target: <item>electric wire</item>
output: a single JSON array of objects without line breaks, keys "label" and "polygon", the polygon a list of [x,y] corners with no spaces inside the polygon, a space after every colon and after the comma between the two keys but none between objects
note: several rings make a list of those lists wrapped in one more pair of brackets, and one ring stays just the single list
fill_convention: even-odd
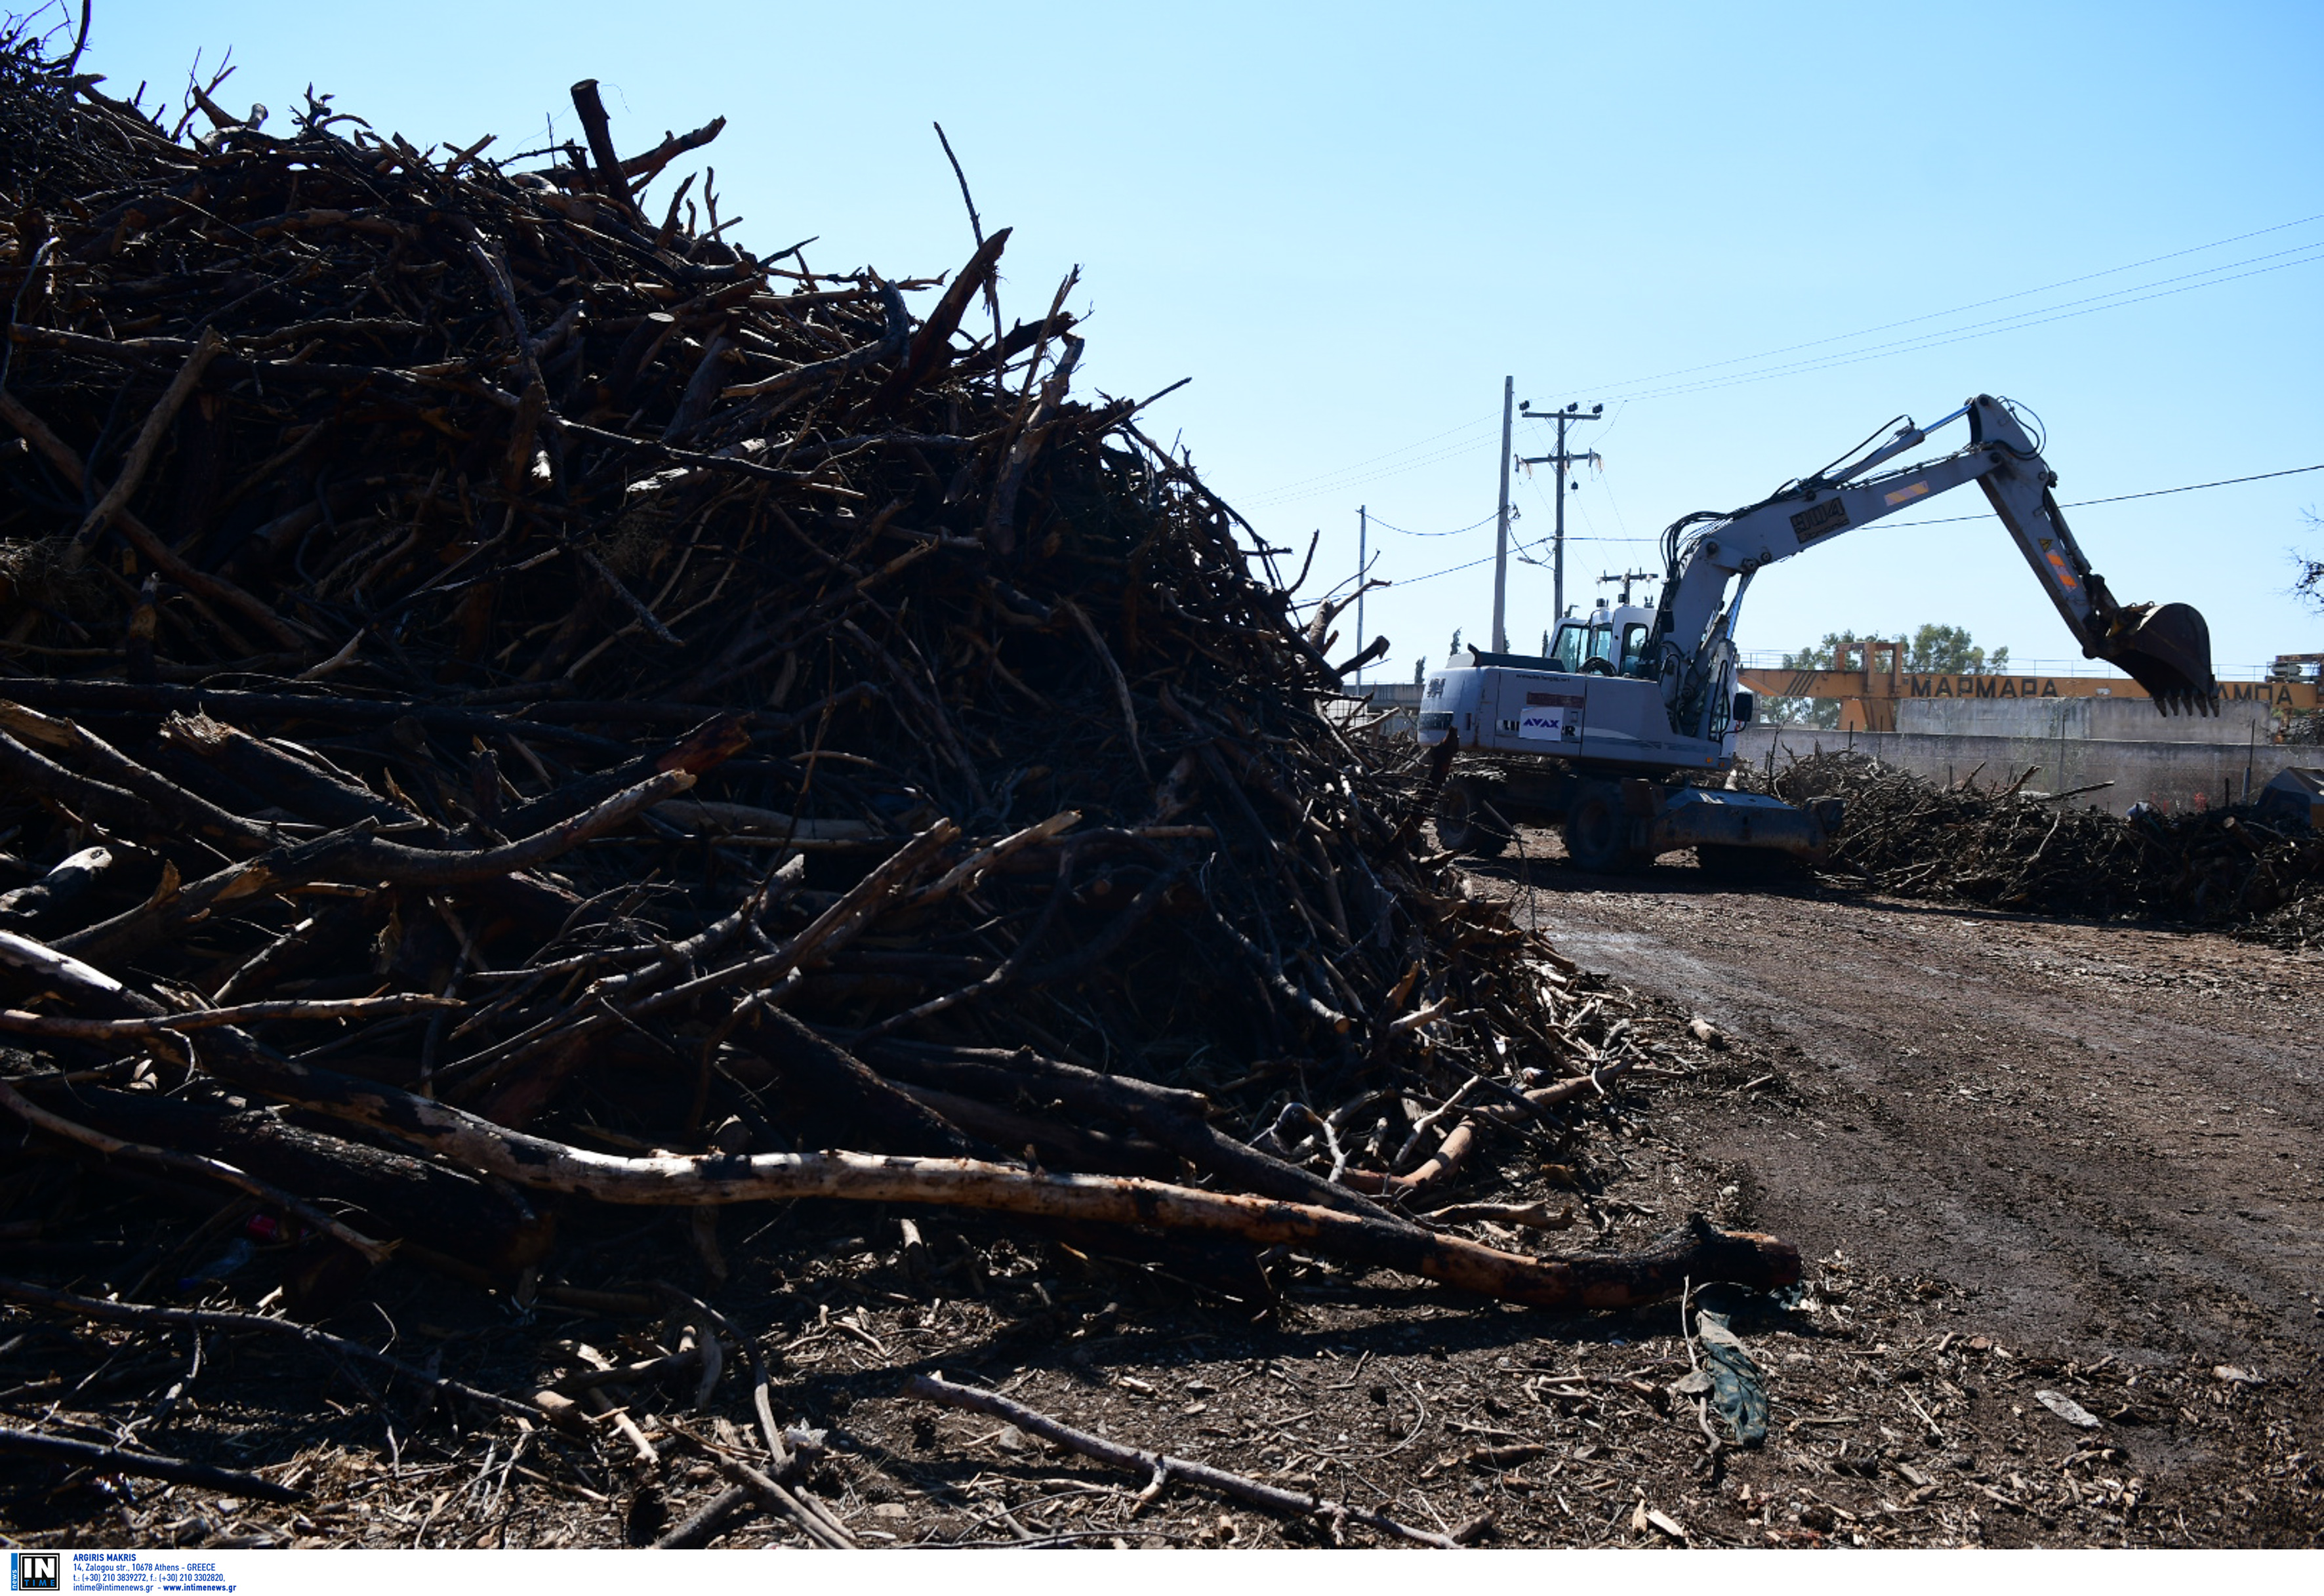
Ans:
[{"label": "electric wire", "polygon": [[1765,359],[1950,317],[2068,287],[2324,220],[2324,212],[2291,221],[2130,263],[1942,310],[1753,354],[1609,383],[1584,383],[1580,387],[1591,391],[1618,387],[1626,388]]},{"label": "electric wire", "polygon": [[[2273,226],[1942,310],[1729,359],[1605,383],[1581,384],[1572,392],[1606,392],[1623,405],[1634,401],[1681,396],[1786,375],[1799,375],[2068,319],[2324,261],[2323,246],[2311,243],[2055,305],[2031,309],[1967,328],[1945,328],[1874,347],[1659,388],[1643,386],[1832,345],[1966,313],[2322,221],[2323,212]],[[1246,501],[1256,510],[1407,473],[1467,451],[1468,443],[1408,461],[1399,457],[1494,420],[1489,413],[1398,448],[1330,471],[1265,489]],[[1522,418],[1547,420],[1551,411]]]},{"label": "electric wire", "polygon": [[[2166,279],[2086,300],[2069,301],[2066,307],[2049,307],[1966,328],[1957,328],[1814,361],[1792,363],[1718,379],[1620,394],[1622,398],[1640,401],[1683,396],[1782,377],[1803,375],[1905,354],[1919,353],[1979,337],[1991,337],[2139,304],[2283,270],[2324,263],[2324,245],[2309,244],[2304,258],[2262,265],[2225,277],[2195,272],[2188,276],[2209,276],[2209,281],[2188,281],[2181,278]],[[2249,261],[2232,263],[2214,272],[2253,263]],[[2269,260],[2273,256],[2259,256],[2252,261]]]},{"label": "electric wire", "polygon": [[[1316,496],[1353,484],[1339,480],[1379,464],[1397,458],[1499,419],[1497,415],[1488,414],[1461,423],[1395,449],[1306,477],[1281,483],[1247,496],[1247,502],[1256,508],[1294,498]],[[1465,444],[1431,457],[1432,460],[1460,452],[1471,446]],[[1417,461],[1383,474],[1389,475],[1429,461]]]},{"label": "electric wire", "polygon": [[[2313,465],[2231,478],[2062,503],[2060,508],[2078,508],[2194,492],[2324,470],[2324,462]],[[1414,577],[1396,579],[1393,586],[1400,588],[1491,563],[1495,556],[1488,556]],[[1983,514],[1901,522],[1886,521],[1873,523],[1883,530],[1956,523],[1988,519]],[[1567,543],[1593,542],[1651,543],[1661,540],[1655,538],[1621,537],[1568,537]],[[1714,513],[1712,519],[1725,519],[1724,513]]]},{"label": "electric wire", "polygon": [[[1391,579],[1392,586],[1403,588],[1441,577],[1491,564],[1495,558],[1491,554],[1479,558],[1414,577]],[[1588,537],[1568,536],[1567,543],[1651,543],[1657,540],[1651,538]]]},{"label": "electric wire", "polygon": [[[2077,508],[2162,496],[2259,481],[2324,470],[2324,462],[2310,466],[2174,487],[2061,503],[2059,508]],[[1947,524],[1987,519],[1978,515],[1877,523],[1885,530]]]},{"label": "electric wire", "polygon": [[1266,494],[1246,501],[1256,510],[1304,502],[1326,495],[1339,495],[1373,482],[1395,477],[1448,460],[1474,456],[1489,447],[1485,439],[1470,438],[1426,455],[1397,464],[1326,482],[1323,485],[1279,494]]},{"label": "electric wire", "polygon": [[[1407,445],[1327,473],[1260,490],[1238,501],[1258,510],[1338,493],[1375,481],[1394,477],[1483,448],[1487,439],[1467,438],[1414,459],[1403,460],[1398,457],[1455,435],[1470,432],[1498,419],[1488,414]],[[1548,422],[1555,419],[1550,412],[1520,412],[1512,418],[1517,421]],[[1585,422],[1603,422],[1603,428],[1591,441],[1603,438],[1619,414],[1618,408],[1615,417],[1580,417]]]},{"label": "electric wire", "polygon": [[1367,512],[1369,521],[1371,525],[1407,536],[1421,538],[1439,538],[1461,535],[1493,522],[1498,517],[1499,510],[1464,527],[1436,532],[1418,531],[1387,521],[1377,514]]}]

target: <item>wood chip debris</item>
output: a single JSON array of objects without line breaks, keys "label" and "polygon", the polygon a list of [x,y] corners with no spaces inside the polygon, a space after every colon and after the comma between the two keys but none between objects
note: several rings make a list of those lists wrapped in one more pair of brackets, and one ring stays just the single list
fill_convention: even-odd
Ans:
[{"label": "wood chip debris", "polygon": [[2083,1429],[2096,1429],[2101,1427],[2101,1421],[2070,1398],[2058,1391],[2043,1388],[2034,1392],[2035,1399],[2069,1424]]}]

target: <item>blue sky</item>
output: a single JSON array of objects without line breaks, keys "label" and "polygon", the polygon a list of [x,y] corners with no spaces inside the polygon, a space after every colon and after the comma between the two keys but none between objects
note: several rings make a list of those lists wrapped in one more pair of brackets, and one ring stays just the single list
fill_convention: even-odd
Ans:
[{"label": "blue sky", "polygon": [[[814,265],[927,274],[958,266],[972,240],[930,121],[945,123],[988,226],[1011,226],[1003,310],[1032,318],[1074,263],[1091,326],[1083,386],[1139,395],[1192,376],[1148,417],[1278,545],[1323,530],[1319,572],[1351,574],[1359,503],[1393,527],[1460,536],[1379,535],[1370,627],[1396,640],[1386,677],[1487,629],[1490,565],[1416,580],[1490,554],[1501,376],[1537,404],[1607,401],[1606,420],[1573,436],[1605,460],[1569,498],[1570,575],[1654,562],[1654,534],[1685,511],[1738,506],[1823,463],[1900,411],[1931,421],[1980,390],[2014,396],[2041,414],[2067,503],[2324,463],[2324,6],[2025,4],[1998,11],[1818,5],[1056,5],[464,4],[405,0],[394,11],[263,0],[99,0],[87,69],[179,95],[196,51],[240,64],[224,99],[287,108],[308,82],[422,145],[500,134],[497,152],[573,134],[569,83],[598,77],[625,150],[723,113],[730,125],[705,157],[743,243],[764,252],[815,235]],[[2225,665],[2324,647],[2324,625],[2289,596],[2289,548],[2323,546],[2324,472],[2073,512],[2075,531],[2120,596],[2197,604]],[[1793,648],[1837,628],[1888,632],[1941,620],[2035,660],[2075,651],[1996,522],[1864,530],[1762,575],[1742,623],[1747,649]],[[1511,572],[1511,635],[1534,641],[1551,617],[1547,571],[1521,563]],[[1547,475],[1517,484],[1521,540],[1548,532]],[[1981,512],[1970,490],[1913,519]],[[1521,452],[1547,453],[1546,429],[1519,426]]]}]

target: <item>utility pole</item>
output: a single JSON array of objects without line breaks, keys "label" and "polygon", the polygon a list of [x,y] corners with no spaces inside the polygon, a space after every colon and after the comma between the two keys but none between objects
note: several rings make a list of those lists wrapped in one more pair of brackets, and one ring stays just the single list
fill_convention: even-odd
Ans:
[{"label": "utility pole", "polygon": [[1630,604],[1634,583],[1654,579],[1655,572],[1626,571],[1618,574],[1602,573],[1599,579],[1600,586],[1608,586],[1618,582],[1620,586],[1618,603],[1626,607]]},{"label": "utility pole", "polygon": [[[1366,644],[1364,620],[1364,597],[1368,567],[1368,507],[1360,505],[1359,570],[1358,575],[1359,588],[1356,602],[1357,618],[1355,641],[1360,652]],[[1360,667],[1356,674],[1357,685],[1360,687],[1361,672]]]},{"label": "utility pole", "polygon": [[1598,459],[1594,450],[1572,455],[1565,448],[1568,427],[1602,416],[1603,403],[1595,404],[1585,414],[1575,401],[1546,417],[1532,416],[1527,406],[1530,419],[1554,420],[1557,428],[1555,452],[1549,456],[1527,458],[1520,462],[1526,465],[1554,464],[1556,490],[1554,519],[1553,570],[1554,617],[1564,616],[1564,512],[1567,465]]},{"label": "utility pole", "polygon": [[1513,376],[1505,375],[1503,427],[1501,436],[1499,485],[1491,627],[1491,646],[1494,652],[1508,651],[1505,627],[1513,415]]}]

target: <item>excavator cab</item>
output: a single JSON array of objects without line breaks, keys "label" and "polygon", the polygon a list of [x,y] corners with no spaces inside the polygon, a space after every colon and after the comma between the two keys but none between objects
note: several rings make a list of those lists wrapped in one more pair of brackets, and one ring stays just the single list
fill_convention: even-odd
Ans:
[{"label": "excavator cab", "polygon": [[1637,677],[1654,617],[1653,609],[1629,604],[1626,601],[1610,606],[1601,601],[1586,620],[1570,619],[1561,622],[1549,659],[1558,669],[1573,673]]}]

